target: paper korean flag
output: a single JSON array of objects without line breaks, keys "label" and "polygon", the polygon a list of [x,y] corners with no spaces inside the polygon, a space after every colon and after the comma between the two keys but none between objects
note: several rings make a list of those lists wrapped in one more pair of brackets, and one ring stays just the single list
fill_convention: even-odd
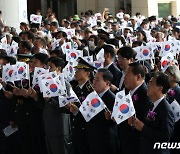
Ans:
[{"label": "paper korean flag", "polygon": [[69,82],[72,80],[73,80],[75,73],[75,68],[73,67],[77,66],[78,62],[76,61],[72,61],[74,62],[68,62],[68,63],[63,70],[63,74],[64,74],[66,80]]},{"label": "paper korean flag", "polygon": [[30,20],[32,23],[41,24],[42,18],[42,16],[40,15],[31,14],[30,16]]},{"label": "paper korean flag", "polygon": [[119,92],[116,94],[116,96],[113,109],[112,116],[113,118],[115,116],[119,109],[118,106],[119,102],[117,101],[122,100],[124,100],[125,94],[125,90],[123,90]]},{"label": "paper korean flag", "polygon": [[65,78],[64,73],[62,73],[60,74],[55,77],[56,81],[58,81],[61,86],[61,87],[62,93],[61,91],[62,95],[66,95],[66,91]]},{"label": "paper korean flag", "polygon": [[100,61],[95,61],[93,62],[94,68],[95,66],[98,70],[99,69],[104,67],[104,62]]},{"label": "paper korean flag", "polygon": [[79,50],[72,49],[68,50],[68,51],[66,55],[66,61],[76,61],[78,58],[83,56],[83,51]]},{"label": "paper korean flag", "polygon": [[51,79],[45,80],[47,79],[42,80],[42,87],[43,93],[43,97],[53,97],[63,95],[65,94],[64,89],[61,88],[63,88],[59,81],[55,78]]},{"label": "paper korean flag", "polygon": [[1,43],[2,47],[1,48],[5,50],[7,50],[7,41],[6,36],[2,38],[1,41],[2,45]]},{"label": "paper korean flag", "polygon": [[92,64],[93,62],[93,56],[86,56],[81,58],[87,62]]},{"label": "paper korean flag", "polygon": [[83,116],[86,121],[87,122],[88,122],[95,116],[105,108],[105,105],[103,101],[102,100],[95,91],[91,93],[90,93],[82,103],[79,109],[79,110]]},{"label": "paper korean flag", "polygon": [[135,109],[133,104],[132,99],[130,95],[131,94],[129,94],[125,96],[124,97],[123,93],[120,92],[116,94],[115,104],[114,105],[113,112],[112,114],[117,124],[119,124],[124,121],[126,120],[135,114]]},{"label": "paper korean flag", "polygon": [[15,65],[14,65],[6,64],[8,65],[4,65],[3,68],[2,77],[2,81],[7,82],[8,81],[12,82],[15,81],[14,75]]},{"label": "paper korean flag", "polygon": [[33,84],[33,87],[38,84],[39,79],[38,78],[40,75],[45,74],[49,72],[50,71],[43,68],[35,67],[34,72],[32,84]]},{"label": "paper korean flag", "polygon": [[1,41],[2,44],[7,44],[7,41],[6,36],[2,38]]},{"label": "paper korean flag", "polygon": [[67,38],[71,39],[71,37],[75,36],[75,29],[66,29],[67,37]]},{"label": "paper korean flag", "polygon": [[168,53],[168,54],[162,57],[161,60],[161,69],[165,71],[165,70],[171,63],[174,59],[174,57],[172,53]]},{"label": "paper korean flag", "polygon": [[124,13],[120,12],[121,13],[117,13],[116,16],[117,18],[122,19],[123,19],[123,17]]},{"label": "paper korean flag", "polygon": [[179,103],[175,100],[169,105],[171,105],[175,118],[175,122],[179,121],[180,117],[180,107]]},{"label": "paper korean flag", "polygon": [[96,19],[97,19],[97,18],[102,16],[101,13],[97,13],[94,15]]},{"label": "paper korean flag", "polygon": [[66,106],[68,103],[75,102],[80,102],[77,96],[73,90],[74,89],[70,88],[70,94],[72,95],[68,96],[64,97],[65,96],[59,96],[59,106],[62,107]]},{"label": "paper korean flag", "polygon": [[15,57],[17,55],[17,51],[19,47],[18,48],[18,43],[17,43],[14,41],[13,41],[8,51],[7,52],[8,55],[11,56]]},{"label": "paper korean flag", "polygon": [[177,48],[176,50],[177,47],[174,41],[166,41],[168,42],[164,42],[163,47],[163,49],[161,53],[160,54],[161,57],[167,55],[168,53],[172,53],[175,57],[176,53]]},{"label": "paper korean flag", "polygon": [[96,56],[96,59],[99,61],[103,61],[104,63],[104,49],[102,48],[98,53]]},{"label": "paper korean flag", "polygon": [[142,60],[154,59],[154,54],[152,48],[148,46],[141,46],[140,52],[141,52],[140,58],[142,55]]},{"label": "paper korean flag", "polygon": [[57,76],[57,72],[55,71],[53,72],[48,72],[44,74],[38,76],[38,83],[41,93],[42,91],[42,80],[44,79],[48,79],[46,80],[51,79],[52,79],[56,77]]},{"label": "paper korean flag", "polygon": [[65,42],[61,47],[62,50],[64,54],[66,54],[68,50],[72,49],[71,44],[71,42]]},{"label": "paper korean flag", "polygon": [[54,37],[54,40],[52,44],[52,50],[53,50],[59,47],[59,43],[61,40],[62,39],[57,39],[57,41]]},{"label": "paper korean flag", "polygon": [[77,43],[73,41],[72,43],[71,41],[72,49],[78,49],[78,44]]},{"label": "paper korean flag", "polygon": [[21,80],[24,79],[29,79],[29,65],[23,62],[17,62],[15,66],[16,66],[15,69],[15,75],[14,78],[15,76],[15,81]]}]

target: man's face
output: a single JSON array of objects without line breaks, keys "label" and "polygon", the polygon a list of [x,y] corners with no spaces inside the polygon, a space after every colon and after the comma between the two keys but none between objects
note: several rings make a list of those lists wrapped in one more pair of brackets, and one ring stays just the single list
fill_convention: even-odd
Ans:
[{"label": "man's face", "polygon": [[55,63],[49,62],[48,61],[49,70],[50,72],[57,71],[57,67],[53,64]]},{"label": "man's face", "polygon": [[30,64],[30,68],[33,73],[35,67],[38,67],[43,68],[44,66],[45,65],[41,63],[40,60],[39,60],[35,58],[33,58]]},{"label": "man's face", "polygon": [[76,69],[75,75],[74,76],[76,81],[81,81],[85,79],[88,75],[88,71],[87,73],[84,69]]},{"label": "man's face", "polygon": [[125,72],[128,66],[132,61],[131,59],[127,60],[129,59],[123,57],[120,55],[118,55],[118,63],[121,69]]},{"label": "man's face", "polygon": [[147,95],[151,98],[159,92],[160,88],[160,87],[156,85],[156,78],[152,77],[154,78],[151,78],[151,79],[148,86]]},{"label": "man's face", "polygon": [[136,87],[138,80],[138,76],[133,74],[132,69],[132,67],[128,67],[125,73],[124,83],[126,88],[129,90],[133,90],[135,87],[136,89]]},{"label": "man's face", "polygon": [[96,72],[93,82],[93,87],[94,89],[98,94],[105,91],[107,86],[108,86],[109,82],[108,84],[106,80],[105,82],[103,78],[103,73],[102,72],[98,72],[97,74]]}]

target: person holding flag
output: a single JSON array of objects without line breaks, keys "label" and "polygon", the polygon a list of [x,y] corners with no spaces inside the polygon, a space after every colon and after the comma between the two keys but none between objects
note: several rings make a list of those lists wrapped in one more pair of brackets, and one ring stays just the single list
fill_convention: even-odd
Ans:
[{"label": "person holding flag", "polygon": [[87,124],[81,113],[79,111],[78,107],[80,107],[80,105],[86,98],[90,93],[94,91],[90,80],[93,74],[93,70],[96,68],[81,58],[79,58],[78,65],[74,68],[76,68],[75,76],[74,77],[78,84],[73,84],[72,87],[73,89],[80,101],[80,103],[71,103],[70,106],[70,110],[73,114],[72,128],[72,137],[74,154],[89,154],[88,142],[87,137]]},{"label": "person holding flag", "polygon": [[[132,98],[132,99],[136,113],[136,117],[139,119],[144,120],[145,114],[147,113],[147,109],[150,105],[151,104],[149,99],[147,95],[147,88],[145,82],[145,73],[144,68],[140,63],[136,62],[132,63],[130,63],[125,73],[124,81],[125,87],[129,92]],[[138,151],[139,144],[140,138],[140,133],[128,124],[128,120],[127,120],[118,125],[118,136],[120,144],[120,151],[124,154],[128,154],[132,153],[135,154],[139,154]]]},{"label": "person holding flag", "polygon": [[117,152],[118,147],[117,138],[117,124],[112,121],[108,119],[106,119],[105,112],[105,111],[108,112],[112,111],[115,99],[115,95],[114,94],[110,89],[111,82],[113,78],[113,76],[111,72],[107,69],[99,69],[97,73],[96,73],[93,81],[93,85],[94,89],[105,104],[105,110],[103,110],[90,120],[87,125],[88,135],[88,142],[89,150],[90,154],[101,154],[99,153],[108,154],[116,154]]},{"label": "person holding flag", "polygon": [[170,153],[168,148],[160,148],[160,149],[155,146],[155,143],[169,143],[171,135],[172,135],[175,121],[174,120],[174,115],[171,107],[165,98],[165,95],[170,87],[170,82],[169,77],[165,74],[161,72],[158,72],[154,74],[154,75],[151,79],[148,88],[147,95],[150,97],[153,102],[153,108],[149,108],[149,111],[145,117],[146,118],[142,121],[137,118],[133,117],[128,121],[132,121],[128,124],[135,126],[136,130],[140,132],[141,138],[139,146],[138,145],[139,150],[139,154],[145,154],[143,153],[150,154],[154,153],[163,154],[168,154]]},{"label": "person holding flag", "polygon": [[[66,154],[70,151],[72,146],[71,135],[71,125],[70,112],[65,107],[61,108],[60,109],[59,104],[58,97],[46,97],[48,98],[44,98],[45,104],[45,106],[43,112],[43,116],[44,126],[46,138],[46,145],[48,154],[56,154],[60,153],[62,154]],[[56,71],[58,76],[60,74],[61,74],[63,68],[65,64],[64,60],[60,58],[56,57],[52,57],[48,59],[48,63],[47,64],[49,67],[49,71],[52,72]],[[69,97],[70,93],[70,84],[67,82],[65,82],[67,94]]]},{"label": "person holding flag", "polygon": [[[23,83],[17,87],[13,86],[13,96],[12,101],[16,104],[14,112],[15,114],[15,119],[18,126],[20,138],[21,138],[21,148],[22,154],[31,154],[33,153],[46,154],[46,150],[44,138],[44,134],[43,127],[42,122],[43,124],[42,117],[42,110],[43,102],[38,101],[38,103],[35,101],[36,99],[31,87],[31,77],[29,77],[29,81],[26,88]],[[30,67],[34,66],[39,67],[43,67],[46,65],[48,56],[44,54],[39,53],[37,54],[36,54],[30,59],[31,65]],[[20,58],[27,59],[27,55],[20,55],[19,60],[21,60]],[[32,71],[35,68],[31,68]],[[21,86],[22,86],[24,87],[22,89]]]}]

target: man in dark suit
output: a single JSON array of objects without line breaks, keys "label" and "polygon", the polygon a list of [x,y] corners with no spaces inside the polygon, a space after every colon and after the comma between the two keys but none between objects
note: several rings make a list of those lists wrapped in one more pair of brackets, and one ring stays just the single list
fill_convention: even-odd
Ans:
[{"label": "man in dark suit", "polygon": [[113,77],[112,82],[112,86],[119,87],[119,85],[122,74],[120,70],[118,68],[113,62],[115,57],[115,51],[113,47],[114,46],[109,45],[105,45],[102,47],[104,50],[104,60],[105,58],[104,64],[104,68],[109,70],[112,73]]},{"label": "man in dark suit", "polygon": [[75,68],[77,69],[74,78],[75,76],[75,79],[78,83],[78,85],[73,85],[72,87],[73,89],[80,101],[80,103],[71,103],[70,106],[70,110],[73,114],[72,127],[72,137],[74,152],[74,154],[88,154],[89,152],[88,148],[87,133],[87,124],[81,113],[79,112],[78,108],[80,105],[93,90],[94,92],[94,90],[90,81],[93,71],[95,68],[91,65],[81,58],[79,58],[79,60],[78,64]]},{"label": "man in dark suit", "polygon": [[[165,143],[169,143],[172,132],[173,134],[174,124],[174,116],[171,108],[169,104],[164,97],[166,93],[170,87],[170,82],[168,76],[161,72],[158,72],[150,81],[147,94],[151,99],[153,102],[154,106],[152,110],[148,112],[147,117],[146,115],[146,120],[143,122],[137,118],[133,117],[132,116],[129,120],[129,124],[135,127],[141,134],[140,142],[139,151],[140,154],[169,154],[170,152]],[[164,144],[165,148],[162,148],[163,145],[159,146],[161,147],[155,146],[157,142],[161,144]]]},{"label": "man in dark suit", "polygon": [[[110,120],[107,120],[105,116],[105,110],[103,110],[90,120],[87,125],[88,135],[88,143],[90,154],[116,154],[117,152],[117,130],[116,123]],[[112,78],[113,77],[110,71],[106,69],[99,69],[97,73],[95,75],[93,82],[93,86],[95,90],[101,98],[109,110],[112,112],[115,99],[115,95],[110,91],[110,86]]]},{"label": "man in dark suit", "polygon": [[[147,90],[145,82],[145,74],[143,66],[139,63],[138,62],[134,63],[130,63],[126,71],[124,79],[125,87],[130,92],[136,112],[136,117],[142,120],[144,119],[148,106],[150,106],[150,102],[148,97],[147,96]],[[121,153],[124,154],[128,154],[132,153],[134,154],[138,154],[138,150],[140,137],[140,132],[128,125],[128,120],[127,120],[118,125],[118,136],[120,145],[119,148]]]}]

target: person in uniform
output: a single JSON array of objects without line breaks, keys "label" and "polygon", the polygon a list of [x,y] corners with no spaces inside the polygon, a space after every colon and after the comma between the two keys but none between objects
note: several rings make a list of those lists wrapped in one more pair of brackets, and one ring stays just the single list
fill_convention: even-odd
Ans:
[{"label": "person in uniform", "polygon": [[73,89],[80,101],[80,103],[71,103],[70,107],[70,111],[73,113],[72,128],[72,138],[74,150],[74,154],[88,154],[89,152],[88,148],[87,131],[87,124],[81,113],[79,112],[78,108],[83,101],[84,101],[88,94],[89,94],[94,90],[90,81],[90,79],[93,73],[94,67],[81,58],[79,58],[79,60],[78,65],[74,68],[76,68],[75,79],[78,83],[78,85],[72,87]]},{"label": "person in uniform", "polygon": [[[42,117],[42,111],[43,111],[39,104],[31,97],[29,97],[29,93],[28,89],[30,88],[31,84],[28,80],[24,80],[21,82],[17,82],[13,88],[13,96],[12,101],[15,102],[16,106],[14,113],[15,113],[15,121],[18,127],[21,143],[21,150],[22,154],[46,154],[46,150],[44,137],[44,133]],[[32,62],[36,60],[36,65],[37,67],[44,66],[47,62],[48,56],[44,54],[40,53],[38,54],[33,56],[32,58]],[[19,61],[24,61],[28,62],[27,59],[27,55],[24,55],[24,59],[22,54],[19,58]],[[43,102],[38,102],[41,103]]]},{"label": "person in uniform", "polygon": [[[58,97],[51,97],[49,98],[44,98],[45,104],[45,106],[43,112],[43,117],[45,133],[46,143],[48,154],[70,154],[71,150],[72,150],[71,131],[71,123],[70,114],[69,110],[64,107],[60,108],[59,106],[59,102]],[[57,75],[61,74],[62,70],[64,67],[65,63],[63,59],[61,58],[56,57],[52,57],[48,59],[49,72],[57,71]],[[70,96],[70,91],[71,85],[67,82],[65,82],[67,94],[67,96]]]}]

